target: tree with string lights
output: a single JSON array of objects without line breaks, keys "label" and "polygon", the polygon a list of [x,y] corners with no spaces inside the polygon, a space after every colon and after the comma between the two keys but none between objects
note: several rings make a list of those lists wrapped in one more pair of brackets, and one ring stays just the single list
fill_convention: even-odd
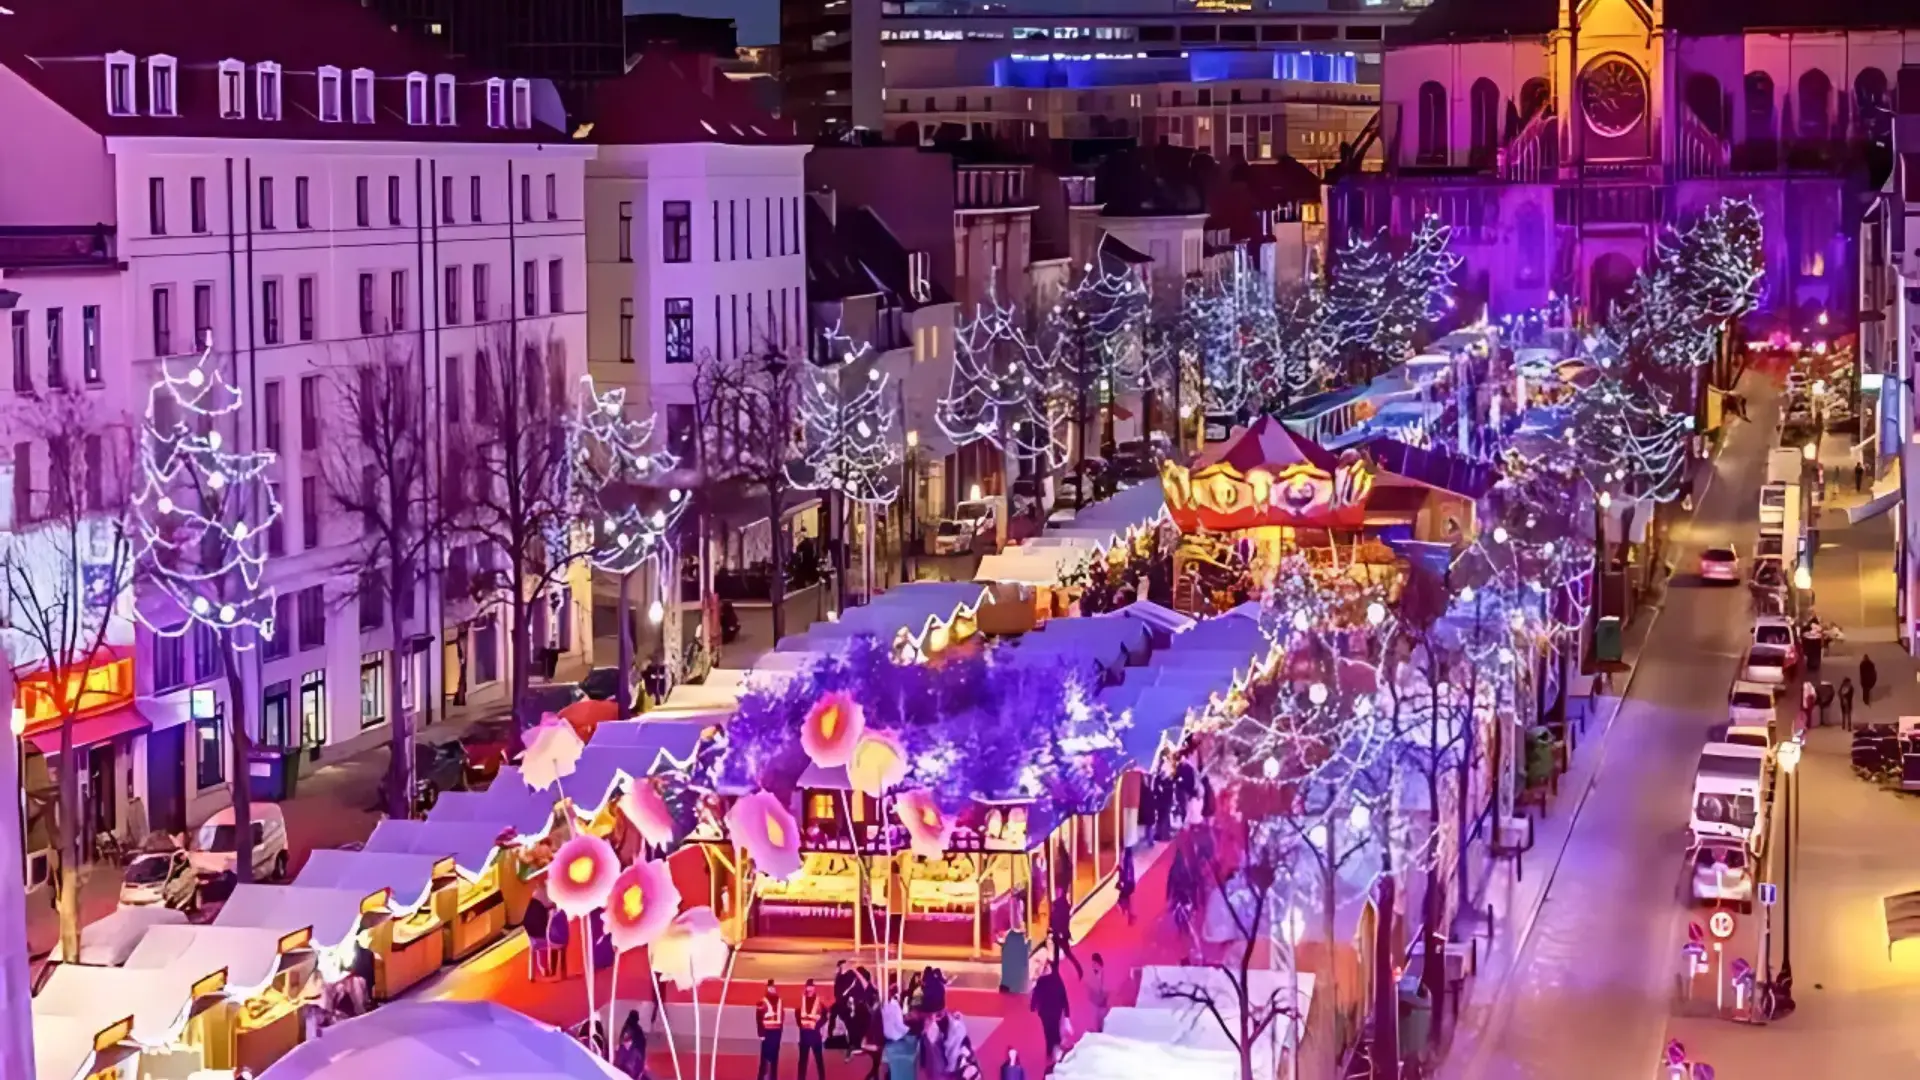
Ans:
[{"label": "tree with string lights", "polygon": [[1300,398],[1313,392],[1326,377],[1328,357],[1324,319],[1325,285],[1316,274],[1283,296],[1268,309],[1271,313],[1271,345],[1263,347],[1252,366],[1252,389],[1259,411],[1275,416]]},{"label": "tree with string lights", "polygon": [[1394,276],[1393,261],[1384,232],[1369,237],[1351,236],[1337,252],[1331,265],[1318,321],[1329,358],[1336,365],[1341,381],[1349,385],[1363,385],[1385,369],[1391,358],[1381,355],[1382,344],[1393,336],[1382,334],[1386,299]]},{"label": "tree with string lights", "polygon": [[988,300],[956,328],[956,349],[947,393],[937,402],[936,422],[957,447],[984,440],[1001,450],[1005,463],[996,541],[1003,545],[1011,507],[1011,485],[1025,463],[1037,463],[1044,471],[1059,467],[1066,458],[1058,420],[1067,386],[1051,356],[1031,339],[1014,308],[1002,303],[990,292]]},{"label": "tree with string lights", "polygon": [[863,546],[863,579],[870,597],[874,583],[875,508],[892,505],[900,494],[900,466],[905,451],[897,426],[899,403],[888,378],[875,363],[870,345],[856,342],[836,329],[825,334],[830,365],[813,367],[800,375],[797,414],[801,436],[797,453],[786,465],[789,480],[799,489],[828,491],[840,500],[838,535],[846,535],[847,504],[859,505],[865,513],[866,542]]},{"label": "tree with string lights", "polygon": [[1104,236],[1099,249],[1048,313],[1046,329],[1055,368],[1068,385],[1078,459],[1084,462],[1089,455],[1089,425],[1096,416],[1104,417],[1099,443],[1102,455],[1110,454],[1114,448],[1113,407],[1120,393],[1134,387],[1144,376],[1142,335],[1148,316],[1148,293],[1139,272],[1106,253]]},{"label": "tree with string lights", "polygon": [[[161,358],[148,398],[138,451],[139,473],[133,501],[139,584],[152,591],[157,603],[136,605],[136,613],[157,634],[177,638],[200,626],[217,646],[228,693],[229,776],[236,836],[248,836],[250,825],[248,697],[245,662],[259,644],[274,637],[276,592],[264,579],[268,535],[282,512],[268,472],[278,457],[273,452],[242,449],[237,443],[244,397],[208,344],[195,357]],[[251,860],[242,858],[234,864],[239,882],[252,881]]]}]

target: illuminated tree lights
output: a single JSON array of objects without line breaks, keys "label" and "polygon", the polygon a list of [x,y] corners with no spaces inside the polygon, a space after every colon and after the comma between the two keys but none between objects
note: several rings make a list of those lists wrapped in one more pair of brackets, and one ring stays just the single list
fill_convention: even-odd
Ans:
[{"label": "illuminated tree lights", "polygon": [[1014,309],[1003,304],[991,292],[986,302],[976,308],[973,318],[956,327],[956,346],[948,393],[939,400],[935,420],[957,446],[987,439],[1015,460],[1043,459],[1047,468],[1056,468],[1065,462],[1065,448],[1056,424],[1065,386],[1053,358],[1031,341]]},{"label": "illuminated tree lights", "polygon": [[[1106,255],[1104,236],[1099,253],[1082,266],[1080,278],[1064,291],[1047,316],[1047,327],[1054,368],[1070,386],[1069,402],[1078,431],[1078,453],[1085,458],[1090,442],[1086,425],[1122,392],[1139,386],[1146,375],[1143,334],[1148,319],[1148,294],[1140,273]],[[1112,442],[1111,407],[1104,410],[1109,424],[1099,437],[1102,445]]]},{"label": "illuminated tree lights", "polygon": [[142,578],[170,600],[177,611],[158,611],[148,605],[135,605],[142,620],[156,633],[177,637],[197,623],[219,633],[234,649],[249,649],[274,635],[275,591],[262,581],[269,533],[282,510],[267,472],[278,456],[272,452],[230,450],[223,429],[244,405],[240,390],[228,381],[210,346],[192,358],[161,359],[159,377],[150,389],[139,455],[140,474],[134,504]]},{"label": "illuminated tree lights", "polygon": [[619,575],[635,572],[664,551],[668,534],[687,507],[686,493],[676,487],[667,489],[663,505],[641,506],[645,489],[669,476],[680,464],[675,454],[655,444],[657,424],[656,417],[632,418],[626,414],[624,387],[598,391],[589,375],[581,379],[583,391],[571,426],[577,477],[582,488],[583,512],[594,525],[594,541],[588,557],[594,568]]},{"label": "illuminated tree lights", "polygon": [[802,490],[831,490],[847,500],[869,506],[890,505],[899,495],[903,447],[896,429],[898,402],[888,377],[873,364],[870,347],[834,332],[828,334],[829,350],[840,362],[836,367],[810,368],[800,376],[798,412],[802,439],[797,458],[787,463],[788,478]]}]

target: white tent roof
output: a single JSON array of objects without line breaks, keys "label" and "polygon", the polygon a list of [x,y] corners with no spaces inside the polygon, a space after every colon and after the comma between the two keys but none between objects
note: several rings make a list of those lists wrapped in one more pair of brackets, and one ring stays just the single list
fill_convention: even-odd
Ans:
[{"label": "white tent roof", "polygon": [[1066,572],[1079,565],[1093,549],[1091,545],[1076,542],[1043,546],[1018,546],[998,554],[983,556],[974,577],[975,582],[1039,586],[1057,586]]},{"label": "white tent roof", "polygon": [[[293,882],[294,886],[340,889],[366,896],[383,889],[391,889],[390,907],[398,911],[411,911],[425,902],[430,892],[436,865],[445,855],[434,855],[319,849],[313,851]],[[496,783],[506,776],[504,768]]]},{"label": "white tent roof", "polygon": [[282,936],[310,927],[316,944],[323,948],[338,948],[358,933],[361,925],[361,905],[368,894],[358,894],[345,890],[257,884],[237,885],[212,922],[215,927],[257,928]]},{"label": "white tent roof", "polygon": [[716,669],[710,672],[705,682],[698,684],[683,683],[674,687],[663,702],[647,715],[651,717],[713,714],[722,718],[733,711],[745,690],[745,672],[731,669]]},{"label": "white tent roof", "polygon": [[426,818],[427,823],[480,822],[493,824],[498,828],[510,827],[523,839],[537,838],[545,834],[551,825],[557,796],[552,791],[538,791],[527,787],[516,769],[509,775],[501,775],[484,792],[454,791],[441,793]]},{"label": "white tent roof", "polygon": [[91,1071],[90,1065],[94,1055],[93,1043],[98,1030],[89,1028],[85,1021],[69,1017],[40,1015],[37,1010],[33,1020],[33,1037],[36,1080],[77,1080]]},{"label": "white tent roof", "polygon": [[[68,1019],[86,1031],[87,1052],[91,1053],[93,1036],[132,1013],[134,1020],[133,1040],[146,1045],[164,1045],[171,1042],[185,1022],[192,1003],[189,996],[194,978],[166,968],[114,968],[64,964],[56,966],[33,1002],[36,1030],[43,1017]],[[200,975],[212,974],[213,968]]]},{"label": "white tent roof", "polygon": [[1124,1037],[1103,1032],[1090,1032],[1078,1040],[1048,1076],[1053,1080],[1204,1080],[1240,1080],[1239,1057],[1233,1051],[1207,1050]]},{"label": "white tent roof", "polygon": [[[500,835],[510,822],[503,821],[422,821],[387,819],[379,822],[363,847],[363,854],[391,854],[428,856],[436,860],[452,856],[457,867],[472,878],[482,874],[498,855]],[[396,898],[404,894],[396,887]]]},{"label": "white tent roof", "polygon": [[[596,815],[609,797],[630,780],[651,776],[664,770],[683,767],[690,762],[707,725],[666,721],[602,724],[578,761],[574,773],[562,781],[582,815]],[[600,740],[609,727],[643,730],[638,732],[620,730],[608,744]]]},{"label": "white tent roof", "polygon": [[225,968],[229,992],[235,996],[250,997],[267,986],[280,966],[279,940],[285,935],[272,930],[246,927],[203,925],[163,925],[152,927],[127,959],[125,969],[168,970],[180,985],[182,993],[199,980]]},{"label": "white tent roof", "polygon": [[622,1075],[567,1034],[499,1004],[489,1002],[401,1001],[386,1004],[366,1015],[329,1027],[316,1039],[297,1047],[260,1074],[260,1080],[366,1080],[373,1077],[418,1077],[445,1080],[626,1080]]},{"label": "white tent roof", "polygon": [[[151,927],[166,924],[185,924],[189,920],[184,912],[158,905],[137,905],[117,908],[114,912],[82,927],[78,963],[89,965],[120,966]],[[57,945],[50,958],[57,962],[65,960],[62,949]]]}]

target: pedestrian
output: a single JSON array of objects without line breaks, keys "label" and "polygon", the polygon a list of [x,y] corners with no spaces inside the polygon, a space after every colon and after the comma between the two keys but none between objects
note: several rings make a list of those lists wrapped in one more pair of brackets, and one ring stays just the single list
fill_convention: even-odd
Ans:
[{"label": "pedestrian", "polygon": [[847,1039],[848,1057],[866,1047],[878,1001],[878,994],[871,974],[863,965],[855,968],[849,1006]]},{"label": "pedestrian", "polygon": [[881,1031],[885,1041],[883,1055],[886,1065],[887,1080],[915,1080],[918,1062],[919,1042],[908,1025],[899,995],[895,994],[883,1005]]},{"label": "pedestrian", "polygon": [[1805,672],[1810,674],[1819,672],[1825,641],[1825,627],[1816,615],[1810,615],[1802,631],[1802,649],[1805,659]]},{"label": "pedestrian", "polygon": [[765,996],[758,1006],[758,1027],[760,1039],[760,1052],[756,1080],[777,1080],[777,1070],[785,1011],[774,980],[768,979],[766,985]]},{"label": "pedestrian", "polygon": [[1856,493],[1862,493],[1865,474],[1865,468],[1863,462],[1856,460],[1853,470]]},{"label": "pedestrian", "polygon": [[1860,703],[1864,706],[1870,704],[1871,696],[1877,680],[1877,671],[1869,655],[1863,655],[1859,663],[1860,685]]},{"label": "pedestrian", "polygon": [[1813,726],[1817,701],[1817,691],[1812,680],[1803,680],[1802,687],[1800,710],[1800,728],[1803,730]]},{"label": "pedestrian", "polygon": [[1132,904],[1132,897],[1137,885],[1132,845],[1123,848],[1116,880],[1116,887],[1119,905],[1124,913],[1129,927],[1135,924],[1135,915]]},{"label": "pedestrian", "polygon": [[852,1043],[847,1040],[852,991],[856,978],[843,957],[835,961],[834,974],[832,985],[832,1001],[828,1013],[826,1041],[828,1048],[842,1048],[851,1053]]},{"label": "pedestrian", "polygon": [[1098,952],[1091,955],[1091,974],[1087,979],[1085,985],[1092,1011],[1092,1018],[1088,1031],[1093,1032],[1101,1031],[1104,1026],[1104,1020],[1109,1010],[1110,992],[1106,982],[1105,968],[1103,957]]},{"label": "pedestrian", "polygon": [[1072,951],[1072,900],[1067,887],[1063,885],[1056,896],[1049,915],[1049,943],[1054,951],[1054,962],[1056,966],[1062,958],[1072,960],[1077,976],[1084,977],[1084,967]]},{"label": "pedestrian", "polygon": [[1028,1075],[1023,1065],[1018,1062],[1017,1050],[1009,1049],[1006,1059],[1000,1067],[999,1080],[1028,1080]]},{"label": "pedestrian", "polygon": [[1046,971],[1036,980],[1029,1007],[1040,1017],[1045,1039],[1048,1069],[1057,1063],[1064,1035],[1070,1023],[1068,995],[1059,970],[1059,962],[1057,958],[1048,962]]},{"label": "pedestrian", "polygon": [[612,1063],[614,1068],[632,1080],[639,1080],[646,1075],[647,1041],[637,1010],[629,1010],[623,1023]]},{"label": "pedestrian", "polygon": [[1855,691],[1851,676],[1843,677],[1838,693],[1843,726],[1843,730],[1849,732],[1853,730],[1852,719],[1854,695]]},{"label": "pedestrian", "polygon": [[1835,698],[1835,692],[1833,684],[1822,680],[1818,686],[1817,699],[1820,725],[1824,726],[1828,721],[1828,711]]},{"label": "pedestrian", "polygon": [[962,1014],[956,1010],[944,1016],[939,1029],[941,1033],[940,1042],[943,1063],[948,1076],[959,1079],[971,1051],[968,1031]]},{"label": "pedestrian", "polygon": [[814,1063],[819,1080],[825,1080],[823,1049],[823,1027],[826,1019],[823,1004],[819,998],[814,979],[807,979],[803,986],[802,1001],[796,1015],[799,1049],[797,1080],[806,1080],[809,1056]]},{"label": "pedestrian", "polygon": [[946,993],[947,981],[943,971],[938,968],[930,966],[925,969],[922,985],[922,1011],[931,1014],[939,1014],[946,1011]]}]

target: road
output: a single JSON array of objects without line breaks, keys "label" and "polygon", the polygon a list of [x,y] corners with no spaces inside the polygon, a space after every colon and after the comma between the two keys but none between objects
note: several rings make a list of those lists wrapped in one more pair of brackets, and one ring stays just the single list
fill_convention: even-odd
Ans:
[{"label": "road", "polygon": [[1633,1080],[1650,1076],[1669,1027],[1674,973],[1689,911],[1680,899],[1691,781],[1708,728],[1724,720],[1727,689],[1748,633],[1746,589],[1698,588],[1690,570],[1701,547],[1730,541],[1750,553],[1757,527],[1754,513],[1774,407],[1772,388],[1757,385],[1750,394],[1750,414],[1762,422],[1736,426],[1691,524],[1676,530],[1678,572],[1627,687],[1623,708],[1599,750],[1604,755],[1525,948],[1486,1030],[1469,1059],[1449,1061],[1441,1075],[1462,1080]]}]

